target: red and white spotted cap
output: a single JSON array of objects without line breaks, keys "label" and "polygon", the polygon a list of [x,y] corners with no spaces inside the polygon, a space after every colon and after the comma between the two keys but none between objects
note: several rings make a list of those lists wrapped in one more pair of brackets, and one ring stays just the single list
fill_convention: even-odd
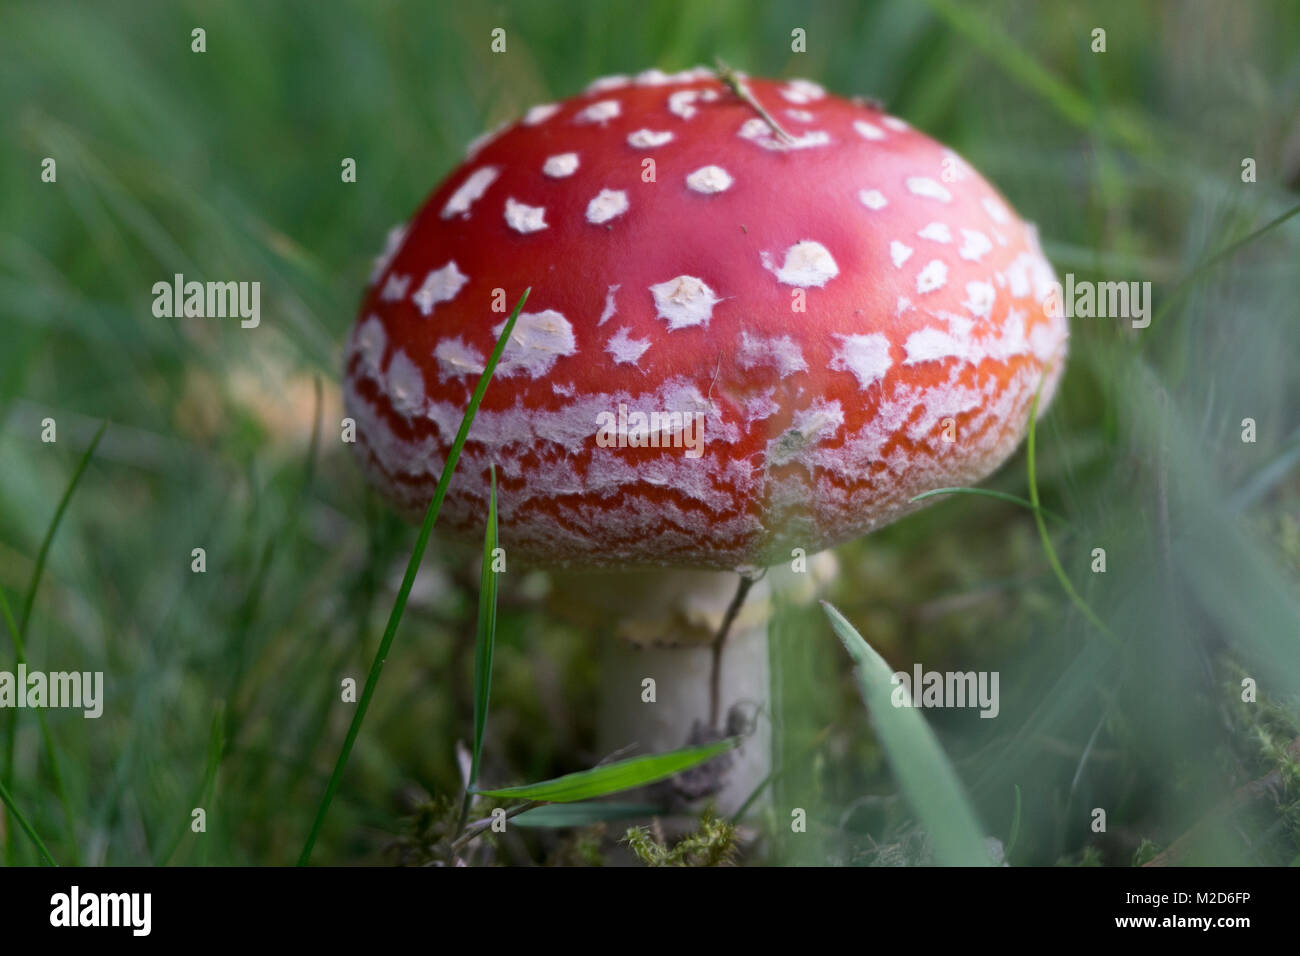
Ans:
[{"label": "red and white spotted cap", "polygon": [[[604,79],[576,98],[530,109],[520,121],[475,146],[406,226],[394,230],[376,267],[346,354],[345,399],[368,475],[408,516],[422,516],[486,358],[523,288],[533,288],[473,426],[438,524],[478,534],[487,511],[490,462],[499,469],[501,541],[513,553],[548,564],[743,567],[786,561],[797,546],[809,553],[861,535],[915,509],[908,499],[934,487],[977,483],[1008,457],[1020,441],[1039,382],[1045,408],[1064,364],[1068,332],[1034,228],[956,154],[873,106],[828,95],[808,80],[744,82],[780,130],[709,70]],[[638,447],[637,413],[700,415],[702,432],[657,433],[659,447]],[[622,441],[600,440],[622,405],[630,429]]]}]

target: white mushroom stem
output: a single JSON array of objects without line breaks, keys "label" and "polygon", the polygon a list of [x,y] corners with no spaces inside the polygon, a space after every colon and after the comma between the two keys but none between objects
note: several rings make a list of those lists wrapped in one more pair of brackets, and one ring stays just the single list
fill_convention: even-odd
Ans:
[{"label": "white mushroom stem", "polygon": [[579,611],[595,629],[615,633],[602,635],[602,694],[597,744],[601,754],[624,756],[658,753],[732,736],[741,738],[737,749],[644,794],[654,800],[698,809],[711,801],[720,814],[732,815],[743,806],[772,770],[768,626],[772,613],[773,577],[803,577],[797,599],[809,598],[835,565],[829,555],[811,561],[813,574],[793,576],[779,570],[753,582],[717,654],[716,698],[714,692],[715,640],[741,580],[736,573],[672,570],[557,575],[553,597],[567,617]]},{"label": "white mushroom stem", "polygon": [[[768,773],[771,763],[767,626],[770,616],[770,590],[765,580],[755,583],[726,636],[717,659],[717,698],[713,697],[715,657],[713,641],[737,587],[738,575],[713,572],[664,572],[632,601],[624,603],[620,639],[606,641],[603,649],[602,690],[598,743],[603,754],[634,746],[637,753],[658,753],[743,732],[739,748],[657,790],[656,796],[691,805],[712,800],[720,813],[731,814],[739,809]],[[710,721],[716,710],[717,725]]]}]

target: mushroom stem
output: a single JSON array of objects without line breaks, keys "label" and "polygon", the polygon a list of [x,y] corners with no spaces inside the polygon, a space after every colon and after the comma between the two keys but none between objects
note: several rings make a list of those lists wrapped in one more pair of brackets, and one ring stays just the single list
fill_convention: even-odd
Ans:
[{"label": "mushroom stem", "polygon": [[[599,743],[603,752],[634,744],[641,753],[663,752],[734,736],[742,740],[737,749],[652,788],[652,801],[678,806],[700,806],[711,801],[719,813],[730,815],[740,808],[771,768],[768,646],[769,598],[761,588],[735,617],[721,639],[669,645],[639,645],[623,639],[605,642],[602,666],[603,689]],[[715,572],[699,572],[724,581],[701,580],[694,591],[683,596],[681,610],[694,603],[715,627],[723,610],[718,600],[731,591],[731,582]],[[653,680],[653,700],[648,700],[647,679]],[[647,606],[642,613],[655,613]]]},{"label": "mushroom stem", "polygon": [[772,607],[767,581],[745,576],[738,587],[729,573],[713,571],[663,570],[556,575],[552,609],[572,620],[577,614],[608,634],[602,635],[601,698],[597,745],[601,754],[630,749],[639,754],[659,753],[733,736],[741,738],[738,748],[654,788],[646,796],[658,804],[699,807],[710,801],[723,815],[737,812],[766,776],[771,767],[767,628]]},{"label": "mushroom stem", "polygon": [[716,72],[720,81],[730,89],[740,99],[756,111],[763,120],[769,124],[777,136],[786,143],[794,143],[794,138],[782,128],[768,110],[761,105],[753,94],[744,83],[737,71],[726,63],[720,58],[716,58]]},{"label": "mushroom stem", "polygon": [[730,816],[742,808],[772,771],[769,643],[768,630],[776,591],[789,603],[808,604],[835,578],[837,565],[831,552],[810,556],[806,574],[785,569],[743,569],[739,586],[728,572],[672,569],[611,572],[570,572],[554,574],[549,609],[585,631],[601,632],[601,698],[597,745],[601,754],[659,753],[732,736],[741,738],[738,748],[654,788],[647,796],[652,802],[698,808],[711,801],[719,813]]}]

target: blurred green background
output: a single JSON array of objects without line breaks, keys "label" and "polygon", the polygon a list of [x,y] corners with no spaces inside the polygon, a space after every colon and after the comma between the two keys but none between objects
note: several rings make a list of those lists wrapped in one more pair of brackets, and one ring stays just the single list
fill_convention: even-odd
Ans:
[{"label": "blurred green background", "polygon": [[[1029,510],[960,495],[842,550],[832,600],[895,666],[1001,671],[1001,716],[987,721],[970,711],[927,712],[988,833],[1016,865],[1143,863],[1292,864],[1300,856],[1300,691],[1300,216],[1250,240],[1206,269],[1207,259],[1300,204],[1300,6],[1293,3],[789,2],[592,2],[552,3],[5,3],[0,19],[0,586],[17,615],[60,496],[102,418],[112,421],[59,526],[26,632],[32,667],[105,671],[108,697],[102,719],[49,710],[53,765],[33,712],[0,711],[0,775],[61,864],[286,864],[296,859],[352,711],[337,701],[341,677],[364,678],[415,535],[367,490],[338,432],[340,347],[387,228],[410,214],[481,131],[607,74],[726,61],[755,75],[811,77],[839,95],[865,94],[964,155],[1038,225],[1056,270],[1089,279],[1154,282],[1158,318],[1144,331],[1113,320],[1075,319],[1067,378],[1038,432],[1038,491],[1069,523],[1049,526],[1066,575],[1119,641],[1108,643],[1069,600],[1051,570]],[[459,789],[454,743],[470,736],[477,567],[434,543],[313,861],[321,863],[416,861]],[[749,863],[921,864],[931,853],[877,747],[843,650],[815,607],[782,609],[775,632],[783,677],[773,712],[782,772],[741,859]],[[598,674],[585,635],[546,614],[541,576],[505,577],[484,780],[519,783],[593,765]],[[262,282],[262,327],[250,334],[231,321],[155,319],[151,285],[174,274]],[[488,857],[501,862],[612,862],[621,829],[512,833]],[[1028,496],[1023,450],[988,486]],[[4,862],[35,863],[37,854],[8,821]],[[320,451],[310,454],[317,378],[322,386]],[[790,834],[789,807],[808,809],[809,832]],[[489,52],[492,28],[507,29],[508,53]],[[195,546],[207,548],[207,574],[189,573]],[[189,832],[194,806],[207,809],[207,834]],[[42,158],[57,159],[57,184],[40,181]],[[357,183],[340,182],[342,158],[357,159]],[[9,635],[0,638],[0,669],[14,669]],[[207,53],[190,52],[192,28],[205,28]],[[807,53],[790,52],[793,28],[807,30]],[[43,418],[57,420],[57,443],[40,442]],[[1258,701],[1242,702],[1242,678],[1258,681]],[[1106,574],[1089,570],[1096,547],[1107,550]],[[1256,160],[1258,182],[1242,183],[1244,157]],[[1096,27],[1106,29],[1106,53],[1090,51]],[[1106,832],[1092,831],[1094,807],[1107,810]],[[1244,418],[1256,422],[1257,441],[1241,441]]]}]

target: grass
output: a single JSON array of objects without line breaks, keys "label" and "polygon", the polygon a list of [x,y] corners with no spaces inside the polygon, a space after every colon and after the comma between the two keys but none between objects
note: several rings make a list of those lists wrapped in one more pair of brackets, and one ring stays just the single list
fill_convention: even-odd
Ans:
[{"label": "grass", "polygon": [[553,803],[571,803],[588,800],[637,788],[663,780],[703,763],[733,748],[737,742],[728,739],[703,746],[689,747],[665,753],[642,756],[607,763],[591,769],[568,774],[558,778],[537,783],[487,790],[476,790],[479,795],[509,799],[523,799]]},{"label": "grass", "polygon": [[463,831],[471,806],[481,764],[483,742],[490,700],[493,653],[496,639],[497,594],[498,570],[495,565],[497,548],[497,492],[495,464],[490,469],[490,494],[489,509],[485,526],[479,590],[479,609],[475,647],[474,674],[474,722],[470,769],[466,781],[458,830]]},{"label": "grass", "polygon": [[[1296,119],[1300,112],[1300,11],[1290,4],[1193,5],[1172,19],[1160,4],[926,3],[508,3],[499,7],[289,3],[234,2],[199,11],[152,1],[109,11],[91,3],[9,3],[0,30],[0,175],[12,186],[0,214],[0,595],[12,600],[0,665],[103,671],[109,699],[99,721],[66,710],[4,715],[5,862],[161,865],[293,863],[309,847],[316,865],[391,862],[393,846],[459,839],[466,784],[553,781],[595,766],[600,668],[586,633],[549,612],[546,576],[518,565],[485,583],[475,554],[404,524],[370,491],[338,430],[340,351],[373,255],[483,129],[607,74],[725,62],[751,75],[809,76],[836,93],[869,95],[971,160],[1039,230],[1059,269],[1087,279],[1153,282],[1152,326],[1076,319],[1065,376],[1029,447],[977,488],[933,490],[919,513],[838,550],[839,573],[827,597],[889,667],[999,671],[1003,706],[997,720],[927,710],[925,719],[985,838],[1004,838],[1013,865],[1131,864],[1176,847],[1191,863],[1286,864],[1300,856],[1294,788],[1226,813],[1241,784],[1297,772],[1285,745],[1300,735],[1300,367]],[[743,851],[743,863],[896,864],[931,861],[937,846],[906,782],[920,767],[889,748],[819,607],[780,603],[772,631],[774,774],[734,823],[761,838]],[[474,860],[595,861],[626,852],[615,823],[639,809],[619,800],[533,806],[519,798],[510,839],[474,834]],[[149,288],[172,274],[262,281],[262,327],[152,318]],[[363,706],[339,702],[345,677],[371,688]],[[644,837],[646,859],[670,859],[670,843]],[[188,50],[196,20],[208,30],[207,54]],[[490,54],[493,27],[508,30],[509,54]],[[808,53],[790,52],[792,27],[807,29]],[[357,183],[339,181],[341,158],[357,159]],[[57,184],[39,181],[44,157],[57,158]],[[39,441],[43,418],[57,419],[58,443]],[[1258,161],[1258,183],[1240,181],[1242,158]],[[1108,810],[1108,833],[1087,826],[1095,807]],[[189,572],[193,548],[206,549],[207,573]],[[1106,27],[1108,52],[1093,54],[1090,32]],[[808,832],[791,833],[791,809],[806,810]],[[94,450],[69,502],[58,497]],[[1108,571],[1094,574],[1090,554],[1105,548]],[[1118,655],[1090,617],[1124,645]],[[190,829],[201,805],[207,832]]]},{"label": "grass", "polygon": [[1120,647],[1120,641],[1109,627],[1102,621],[1088,604],[1078,593],[1062,566],[1047,530],[1040,504],[1036,468],[1036,444],[1038,412],[1041,387],[1041,382],[1031,405],[1026,442],[1026,456],[1031,509],[1033,513],[1044,552],[1055,576],[1072,603],[1078,608],[1093,627],[1116,647]]},{"label": "grass", "polygon": [[[431,533],[475,416],[520,313],[532,289],[525,289],[505,325],[478,381],[427,509],[419,534],[380,643],[373,660],[357,707],[298,862],[300,866],[307,865],[377,686],[403,614]],[[476,681],[475,732],[475,774],[477,769],[483,722],[486,718],[487,690],[490,680],[490,652],[488,650],[481,684]],[[493,507],[489,527],[494,527],[495,507]],[[489,615],[495,615],[494,600]]]},{"label": "grass", "polygon": [[[15,624],[7,600],[0,591],[0,604],[14,647],[16,665],[25,664],[27,659],[24,638],[52,542],[72,497],[102,438],[108,423],[104,421],[81,456],[42,539],[23,603],[19,622]],[[51,777],[61,806],[72,845],[73,862],[76,862],[76,827],[55,748],[44,711],[39,708],[36,712]],[[13,711],[6,722],[3,775],[2,783],[12,783],[17,711]],[[12,866],[16,861],[14,841],[6,843],[6,862]],[[24,826],[36,841],[44,857],[48,860],[48,852],[24,821]],[[7,808],[11,802],[6,798]]]},{"label": "grass", "polygon": [[44,843],[26,817],[15,804],[9,790],[0,781],[0,799],[7,811],[12,814],[22,831],[32,842],[37,849],[44,863],[50,866],[57,866]]},{"label": "grass", "polygon": [[910,706],[895,706],[892,697],[896,689],[890,667],[835,608],[823,601],[823,607],[833,629],[855,663],[859,685],[872,717],[877,736],[892,766],[902,792],[933,844],[935,863],[948,866],[986,866],[992,863],[973,809],[953,767],[919,712]]},{"label": "grass", "polygon": [[1279,227],[1300,213],[1300,205],[1296,205],[1248,234],[1228,243],[1201,263],[1168,294],[1152,321],[1157,322],[1179,303],[1195,282],[1208,275],[1211,269],[1232,256],[1248,244],[1261,238],[1271,231]]},{"label": "grass", "polygon": [[943,495],[963,494],[989,498],[1018,505],[1034,511],[1040,511],[1046,516],[1062,522],[1067,521],[1064,517],[1055,513],[1037,507],[1034,502],[1018,496],[991,489],[967,487],[946,487],[925,492],[910,499],[912,503]]}]

